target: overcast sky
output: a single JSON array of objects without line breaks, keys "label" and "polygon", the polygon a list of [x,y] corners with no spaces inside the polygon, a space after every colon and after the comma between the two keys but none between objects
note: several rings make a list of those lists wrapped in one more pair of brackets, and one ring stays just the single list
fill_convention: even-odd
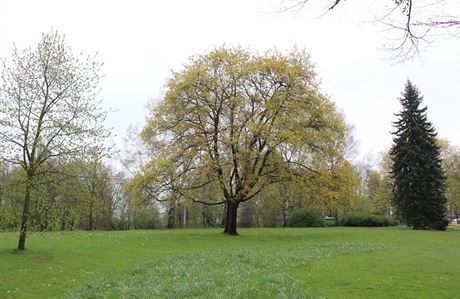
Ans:
[{"label": "overcast sky", "polygon": [[104,1],[0,0],[0,58],[10,58],[14,42],[19,48],[34,46],[40,41],[41,33],[48,32],[53,28],[66,35],[67,42],[75,53],[91,54],[97,51],[102,62],[105,76],[102,81],[100,96],[104,105],[114,110],[106,124],[114,129],[114,133],[122,137],[131,123],[142,126],[147,115],[146,103],[160,99],[165,82],[171,75],[171,70],[179,70],[190,55],[201,54],[223,45],[234,46],[240,45],[261,52],[275,47],[282,51],[296,46],[305,49],[310,53],[320,79],[322,91],[330,97],[345,114],[348,122],[355,127],[355,136],[359,143],[360,156],[373,155],[389,148],[391,144],[391,124],[400,108],[398,98],[408,78],[421,90],[424,97],[424,105],[428,106],[428,116],[435,126],[440,137],[447,139],[453,144],[460,145],[460,40],[438,41],[423,54],[423,59],[396,65],[384,60],[384,52],[379,51],[388,35],[379,27],[369,23],[371,7],[357,3],[371,3],[376,1],[347,1],[344,6],[321,18],[313,18],[314,14],[305,12],[275,12],[283,6],[283,1],[253,0],[232,0]]}]

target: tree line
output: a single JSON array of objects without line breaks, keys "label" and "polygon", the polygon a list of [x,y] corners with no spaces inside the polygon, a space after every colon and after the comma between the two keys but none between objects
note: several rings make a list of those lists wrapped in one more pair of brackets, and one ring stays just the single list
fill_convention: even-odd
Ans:
[{"label": "tree line", "polygon": [[[135,152],[128,152],[123,162],[135,167],[131,173],[116,171],[107,159],[112,153],[105,143],[111,132],[102,125],[108,112],[103,110],[96,97],[101,65],[94,56],[74,56],[61,35],[53,32],[45,35],[36,49],[15,50],[9,64],[4,61],[0,93],[0,142],[1,147],[0,182],[0,229],[20,230],[19,249],[25,249],[26,232],[30,229],[39,231],[85,229],[124,229],[168,227],[221,226],[228,235],[238,235],[237,226],[286,226],[291,212],[301,209],[316,209],[323,215],[338,218],[355,211],[399,216],[407,224],[416,228],[445,228],[447,210],[445,191],[452,211],[457,211],[459,194],[459,149],[437,141],[433,126],[426,120],[426,109],[419,108],[421,101],[418,90],[409,82],[400,100],[404,108],[396,122],[395,145],[382,160],[377,172],[368,165],[350,162],[351,130],[330,99],[321,93],[314,68],[307,53],[296,48],[285,54],[274,50],[259,54],[240,48],[219,48],[203,55],[192,57],[182,70],[173,73],[159,102],[152,107],[150,117],[139,135],[139,146]],[[422,205],[438,208],[438,216],[424,214],[428,208],[418,211],[413,208]],[[406,181],[412,175],[417,179],[429,177],[428,181]],[[430,185],[438,191],[427,189],[420,195],[418,189]],[[437,227],[428,221],[437,217]],[[412,159],[407,160],[407,151],[411,153]],[[420,188],[409,187],[415,182]],[[135,162],[136,154],[143,158]],[[418,220],[412,223],[414,214]]]},{"label": "tree line", "polygon": [[[133,189],[132,180],[127,173],[115,170],[112,166],[101,159],[95,159],[60,166],[61,170],[41,181],[38,188],[32,193],[30,228],[33,231],[98,230],[119,230],[200,227],[221,227],[224,219],[224,206],[209,206],[187,200],[179,200],[162,203],[155,202]],[[349,213],[358,212],[388,216],[396,214],[396,209],[392,202],[392,181],[390,175],[392,161],[388,152],[381,154],[376,161],[360,161],[350,164],[334,175],[334,181],[327,177],[317,177],[308,184],[299,184],[292,182],[280,183],[267,188],[251,201],[243,204],[239,212],[238,221],[240,227],[283,227],[288,225],[288,219],[295,210],[317,210],[329,216],[337,216],[338,220]],[[24,191],[24,174],[21,169],[10,166],[1,167],[0,178],[0,231],[15,231],[20,229]],[[458,215],[460,206],[460,149],[443,140],[439,140],[447,182],[446,194],[450,216]],[[335,202],[331,190],[330,182],[336,183]],[[203,199],[209,197],[203,192]]]}]

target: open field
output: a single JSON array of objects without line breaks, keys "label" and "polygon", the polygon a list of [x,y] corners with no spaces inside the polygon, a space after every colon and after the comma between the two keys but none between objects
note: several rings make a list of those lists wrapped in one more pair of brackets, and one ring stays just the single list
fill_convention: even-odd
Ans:
[{"label": "open field", "polygon": [[220,234],[221,229],[201,229],[142,231],[39,233],[31,234],[26,245],[28,249],[24,252],[16,251],[17,233],[0,233],[0,298],[95,298],[142,297],[179,298],[183,297],[210,298],[322,298],[460,298],[460,231],[437,232],[408,230],[404,228],[354,228],[332,227],[311,229],[300,228],[296,229],[240,229],[240,237],[230,237]]}]

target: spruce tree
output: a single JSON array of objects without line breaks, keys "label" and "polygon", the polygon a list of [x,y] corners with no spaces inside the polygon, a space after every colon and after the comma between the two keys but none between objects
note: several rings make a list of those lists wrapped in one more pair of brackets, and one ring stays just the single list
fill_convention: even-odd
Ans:
[{"label": "spruce tree", "polygon": [[390,152],[394,162],[391,174],[394,181],[393,196],[393,202],[397,209],[400,216],[409,227],[416,229],[429,229],[444,230],[448,224],[446,205],[446,199],[444,195],[445,177],[442,168],[439,148],[436,142],[436,133],[434,127],[427,119],[427,107],[419,108],[422,101],[419,90],[408,80],[400,100],[403,110],[397,115],[398,119],[393,125],[397,128],[394,133],[393,146]]}]

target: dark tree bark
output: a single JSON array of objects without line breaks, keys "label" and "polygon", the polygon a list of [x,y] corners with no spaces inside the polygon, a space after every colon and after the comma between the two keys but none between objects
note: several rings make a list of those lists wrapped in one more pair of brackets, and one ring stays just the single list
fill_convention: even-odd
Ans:
[{"label": "dark tree bark", "polygon": [[176,210],[175,206],[171,206],[168,211],[168,219],[167,228],[170,229],[175,228],[175,226]]},{"label": "dark tree bark", "polygon": [[18,250],[24,250],[25,248],[26,235],[29,223],[30,200],[31,187],[30,178],[28,178],[26,183],[26,187],[24,203],[22,219],[19,242],[18,246]]},{"label": "dark tree bark", "polygon": [[237,211],[239,204],[238,202],[228,201],[227,202],[227,207],[226,224],[223,232],[229,235],[236,236],[238,235],[237,230]]}]

